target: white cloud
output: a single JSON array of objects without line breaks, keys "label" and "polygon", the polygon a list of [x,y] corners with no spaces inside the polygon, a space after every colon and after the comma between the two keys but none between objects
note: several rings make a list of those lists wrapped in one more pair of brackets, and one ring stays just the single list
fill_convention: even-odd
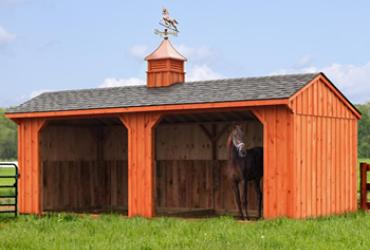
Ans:
[{"label": "white cloud", "polygon": [[127,86],[144,85],[145,85],[145,80],[138,78],[133,77],[131,78],[123,79],[111,78],[107,78],[98,86],[102,88],[109,87]]},{"label": "white cloud", "polygon": [[16,36],[13,34],[4,29],[1,25],[0,27],[0,46],[3,45],[4,45],[10,42],[15,39]]},{"label": "white cloud", "polygon": [[[187,73],[186,77],[186,81],[199,81],[206,80],[219,79],[224,77],[220,74],[214,71],[206,65],[205,64],[203,65],[194,65]],[[146,85],[146,80],[144,79],[134,77],[119,79],[121,78],[116,78],[110,77],[112,78],[107,78],[98,86],[101,88],[109,87],[128,86]]]},{"label": "white cloud", "polygon": [[133,56],[140,59],[144,59],[149,53],[148,52],[148,47],[145,45],[134,45],[129,49],[129,53]]},{"label": "white cloud", "polygon": [[186,78],[188,82],[189,81],[195,81],[210,80],[223,78],[224,77],[220,74],[214,71],[209,67],[205,64],[201,65],[194,65],[189,71]]},{"label": "white cloud", "polygon": [[299,68],[301,69],[288,69],[280,70],[274,73],[280,74],[293,73],[324,72],[331,80],[352,102],[357,103],[362,103],[370,101],[370,62],[362,65],[342,64],[333,64],[325,67],[319,68],[314,66]]}]

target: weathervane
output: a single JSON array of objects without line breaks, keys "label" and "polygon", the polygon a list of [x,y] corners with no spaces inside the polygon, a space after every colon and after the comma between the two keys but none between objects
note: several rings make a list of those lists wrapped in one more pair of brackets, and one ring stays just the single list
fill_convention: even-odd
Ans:
[{"label": "weathervane", "polygon": [[180,32],[179,31],[177,27],[178,21],[177,23],[176,19],[170,17],[169,12],[166,8],[163,8],[162,13],[162,20],[158,23],[162,26],[166,28],[163,31],[156,29],[154,31],[155,34],[159,35],[164,38],[167,39],[169,35],[178,36],[176,35]]}]

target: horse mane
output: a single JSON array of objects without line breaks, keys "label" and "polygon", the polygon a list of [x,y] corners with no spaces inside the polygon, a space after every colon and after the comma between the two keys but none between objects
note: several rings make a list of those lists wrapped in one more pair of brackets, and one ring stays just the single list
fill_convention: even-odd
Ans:
[{"label": "horse mane", "polygon": [[230,133],[227,139],[226,145],[227,147],[227,151],[228,159],[231,159],[232,157],[232,151],[234,144],[233,146],[232,135],[233,137],[232,133]]}]

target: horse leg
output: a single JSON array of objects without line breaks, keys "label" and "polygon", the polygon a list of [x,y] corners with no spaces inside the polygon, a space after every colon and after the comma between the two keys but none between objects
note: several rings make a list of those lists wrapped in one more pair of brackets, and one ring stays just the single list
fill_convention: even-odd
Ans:
[{"label": "horse leg", "polygon": [[244,200],[244,206],[247,220],[251,219],[249,218],[248,209],[248,181],[246,180],[244,180],[244,196],[243,194]]},{"label": "horse leg", "polygon": [[255,182],[255,187],[257,195],[258,205],[258,218],[261,218],[262,214],[262,193],[260,183],[260,179],[257,179],[253,182]]},{"label": "horse leg", "polygon": [[233,187],[235,200],[237,204],[238,209],[240,214],[241,219],[244,220],[244,215],[242,210],[240,194],[239,187],[239,183],[238,181],[234,181],[233,183]]}]

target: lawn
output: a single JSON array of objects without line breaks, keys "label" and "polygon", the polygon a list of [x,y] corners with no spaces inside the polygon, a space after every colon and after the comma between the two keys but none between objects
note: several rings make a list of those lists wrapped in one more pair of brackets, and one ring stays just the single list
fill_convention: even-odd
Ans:
[{"label": "lawn", "polygon": [[159,218],[151,219],[135,218],[129,219],[123,216],[115,214],[107,214],[98,216],[69,214],[51,214],[40,217],[23,215],[16,218],[9,216],[0,216],[0,249],[367,249],[370,245],[370,213],[358,212],[350,214],[316,219],[298,220],[280,219],[252,222],[241,222],[229,217],[225,217],[206,219],[191,219]]},{"label": "lawn", "polygon": [[361,158],[358,160],[360,164],[362,162],[369,163],[370,165],[370,159],[367,159]]},{"label": "lawn", "polygon": [[33,216],[21,216],[15,219],[0,220],[0,249],[364,249],[370,247],[370,214],[360,212],[341,216],[318,219],[300,220],[279,219],[275,220],[243,223],[227,217],[195,220],[168,218],[145,219],[139,218],[129,219],[119,215],[102,215],[96,218],[88,215],[55,214],[38,218]]}]

